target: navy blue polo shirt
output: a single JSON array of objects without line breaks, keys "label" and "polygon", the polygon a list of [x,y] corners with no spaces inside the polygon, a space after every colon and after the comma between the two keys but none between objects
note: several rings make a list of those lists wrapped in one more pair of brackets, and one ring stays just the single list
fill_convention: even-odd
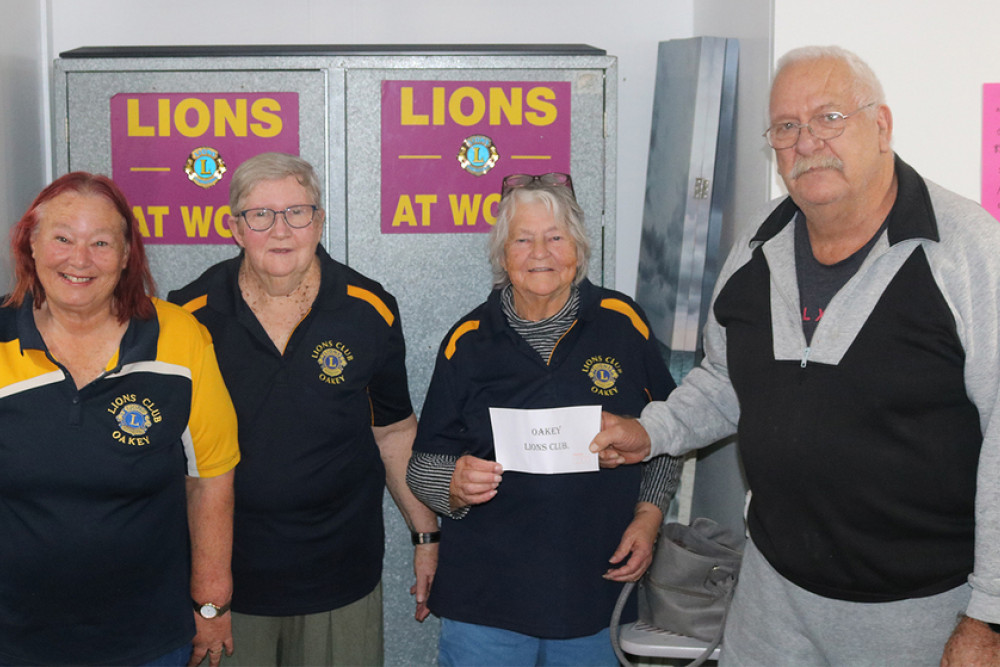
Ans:
[{"label": "navy blue polo shirt", "polygon": [[[573,638],[592,634],[607,627],[621,584],[602,579],[611,556],[634,515],[641,482],[641,466],[626,466],[585,473],[545,475],[506,471],[496,496],[487,503],[471,507],[463,519],[443,518],[438,568],[428,603],[437,616],[548,638]],[[495,459],[488,408],[551,408],[594,404],[616,414],[637,416],[650,400],[663,400],[674,387],[649,324],[639,307],[626,295],[581,282],[578,318],[545,360],[509,326],[502,311],[499,290],[452,328],[441,345],[413,450],[456,457],[468,453],[481,458]],[[623,620],[636,617],[633,607]]]},{"label": "navy blue polo shirt", "polygon": [[238,417],[242,461],[235,475],[236,496],[233,565],[235,612],[279,616],[319,613],[344,606],[369,594],[380,581],[384,547],[382,508],[385,471],[371,427],[393,424],[412,415],[405,368],[405,349],[396,300],[377,283],[333,260],[320,246],[321,284],[313,307],[293,332],[283,353],[279,352],[239,292],[238,271],[243,255],[213,266],[190,285],[170,293],[169,299],[191,311],[210,331]]},{"label": "navy blue polo shirt", "polygon": [[191,316],[175,306],[153,298],[155,318],[131,321],[105,373],[79,390],[65,369],[53,362],[36,327],[30,294],[20,308],[0,308],[0,601],[0,664],[142,664],[189,643],[195,631],[190,595],[189,546],[185,488],[186,476],[212,477],[229,471],[239,460],[232,407],[217,368],[209,336]]}]

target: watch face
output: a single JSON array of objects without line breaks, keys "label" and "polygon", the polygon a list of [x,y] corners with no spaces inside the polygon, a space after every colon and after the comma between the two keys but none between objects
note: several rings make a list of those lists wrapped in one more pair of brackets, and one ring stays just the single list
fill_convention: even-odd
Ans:
[{"label": "watch face", "polygon": [[204,618],[208,619],[215,618],[218,614],[218,610],[213,604],[207,603],[200,607],[199,614]]}]

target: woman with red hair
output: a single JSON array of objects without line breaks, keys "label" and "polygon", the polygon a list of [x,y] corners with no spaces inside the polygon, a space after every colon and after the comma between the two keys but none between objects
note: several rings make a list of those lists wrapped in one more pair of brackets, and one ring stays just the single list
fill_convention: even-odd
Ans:
[{"label": "woman with red hair", "polygon": [[41,192],[12,231],[11,247],[17,284],[0,309],[0,491],[0,664],[196,664],[208,653],[212,665],[218,665],[223,647],[233,649],[227,607],[231,595],[232,469],[239,460],[235,418],[206,330],[184,311],[151,296],[155,289],[136,220],[121,190],[108,177],[75,171],[56,180]]}]

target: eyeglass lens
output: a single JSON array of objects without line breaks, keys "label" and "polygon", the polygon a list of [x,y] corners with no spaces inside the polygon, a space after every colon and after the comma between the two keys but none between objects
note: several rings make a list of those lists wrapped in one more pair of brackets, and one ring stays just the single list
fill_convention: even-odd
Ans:
[{"label": "eyeglass lens", "polygon": [[835,111],[822,113],[812,117],[808,123],[802,124],[791,122],[779,123],[768,129],[765,133],[768,142],[773,148],[778,149],[790,148],[797,143],[803,128],[808,129],[811,134],[818,139],[823,140],[833,139],[840,136],[845,130],[847,119],[877,103],[872,102],[846,114]]},{"label": "eyeglass lens", "polygon": [[842,133],[846,125],[846,118],[838,113],[828,113],[815,116],[807,124],[787,123],[774,126],[769,131],[769,137],[771,145],[776,148],[790,147],[796,143],[803,128],[808,129],[813,136],[823,140],[835,138]]},{"label": "eyeglass lens", "polygon": [[268,208],[256,208],[243,211],[242,215],[251,229],[255,231],[265,231],[271,228],[275,223],[277,214],[282,214],[287,224],[293,228],[302,228],[308,226],[312,221],[314,213],[317,207],[313,205],[296,205],[280,211],[276,211]]}]

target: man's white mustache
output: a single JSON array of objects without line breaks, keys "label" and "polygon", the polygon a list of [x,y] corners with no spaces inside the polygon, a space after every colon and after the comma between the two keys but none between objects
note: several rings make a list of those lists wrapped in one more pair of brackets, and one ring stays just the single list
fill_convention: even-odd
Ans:
[{"label": "man's white mustache", "polygon": [[789,175],[790,179],[794,180],[805,173],[813,169],[834,169],[839,171],[843,171],[843,162],[834,156],[815,156],[813,157],[803,157],[796,161]]}]

